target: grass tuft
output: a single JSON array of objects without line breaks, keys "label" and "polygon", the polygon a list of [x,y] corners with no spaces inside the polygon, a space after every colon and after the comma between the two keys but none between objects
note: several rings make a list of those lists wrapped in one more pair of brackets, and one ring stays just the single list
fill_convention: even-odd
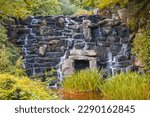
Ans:
[{"label": "grass tuft", "polygon": [[102,76],[100,71],[99,73],[99,71],[95,69],[91,70],[89,69],[85,69],[87,70],[82,70],[78,72],[75,73],[75,74],[68,76],[63,79],[62,84],[64,91],[69,92],[92,92],[99,91],[99,86],[101,85],[102,81]]},{"label": "grass tuft", "polygon": [[107,79],[102,86],[101,84],[100,87],[102,93],[104,97],[104,99],[122,100],[145,100],[150,99],[150,85],[148,75],[142,75],[132,72],[133,73],[129,72],[130,73],[123,73]]}]

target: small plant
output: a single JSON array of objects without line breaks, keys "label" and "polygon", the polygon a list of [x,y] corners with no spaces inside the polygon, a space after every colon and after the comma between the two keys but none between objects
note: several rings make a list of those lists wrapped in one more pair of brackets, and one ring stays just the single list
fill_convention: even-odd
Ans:
[{"label": "small plant", "polygon": [[16,62],[15,66],[14,67],[14,71],[15,69],[14,74],[16,76],[26,76],[25,70],[22,68],[23,60],[22,62],[22,57],[19,57],[17,61]]},{"label": "small plant", "polygon": [[52,81],[56,79],[56,77],[54,75],[55,69],[52,68],[50,71],[45,71],[44,75],[45,73],[45,79],[44,83],[47,87],[48,86],[52,83]]},{"label": "small plant", "polygon": [[140,60],[141,60],[144,65],[144,69],[148,72],[150,72],[150,35],[149,37],[150,30],[148,30],[144,32],[139,34],[136,34],[136,36],[133,43],[134,47],[133,49],[134,55],[135,53]]},{"label": "small plant", "polygon": [[78,9],[74,14],[74,16],[78,16],[87,15],[91,15],[92,13],[92,11],[88,11],[84,9]]},{"label": "small plant", "polygon": [[8,74],[0,74],[0,99],[3,100],[43,100],[54,99],[58,99],[58,97],[49,89],[45,87],[42,83],[38,81],[34,81],[32,80],[27,77],[20,77]]},{"label": "small plant", "polygon": [[111,78],[109,78],[105,81],[103,85],[100,86],[100,89],[104,97],[104,99],[108,99],[121,100],[143,100],[150,99],[150,85],[148,75],[141,75],[136,73],[132,73],[128,72],[130,73],[123,73],[119,75],[117,75]]},{"label": "small plant", "polygon": [[10,60],[9,61],[10,55],[10,54],[6,47],[2,47],[0,50],[0,72],[8,72],[11,65],[12,64]]},{"label": "small plant", "polygon": [[0,47],[6,42],[8,38],[7,37],[6,30],[0,23]]},{"label": "small plant", "polygon": [[63,15],[72,15],[77,9],[78,8],[74,5],[76,4],[71,3],[70,0],[60,0],[61,6],[61,10]]},{"label": "small plant", "polygon": [[85,69],[87,70],[82,70],[78,72],[75,73],[75,74],[68,76],[63,79],[62,84],[64,91],[69,92],[92,92],[99,91],[99,88],[97,88],[101,85],[102,81],[102,73],[95,69],[89,70],[91,69]]},{"label": "small plant", "polygon": [[[22,59],[18,57],[19,55],[19,54],[15,47],[6,47],[4,44],[1,49],[0,47],[0,73],[7,73],[5,72],[13,74],[19,74],[17,75],[22,74],[24,74],[23,71],[22,67],[21,69]],[[12,49],[14,50],[11,50]]]},{"label": "small plant", "polygon": [[53,80],[57,79],[55,75],[53,74],[57,71],[53,68],[52,67],[50,71],[45,71],[47,70],[43,71],[43,75],[41,76],[42,75],[37,73],[33,75],[32,75],[31,79],[35,80],[33,81],[38,81],[42,83],[43,85],[48,86],[53,82]]}]

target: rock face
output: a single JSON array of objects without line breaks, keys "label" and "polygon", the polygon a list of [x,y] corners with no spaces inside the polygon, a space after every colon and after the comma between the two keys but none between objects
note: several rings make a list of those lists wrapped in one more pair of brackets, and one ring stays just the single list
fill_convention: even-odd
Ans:
[{"label": "rock face", "polygon": [[49,71],[53,68],[56,71],[52,74],[56,76],[61,80],[64,75],[68,75],[72,74],[76,71],[87,68],[92,68],[90,69],[96,68],[103,69],[107,75],[113,75],[117,72],[121,72],[126,71],[130,69],[132,65],[132,61],[130,60],[131,56],[131,47],[129,41],[130,41],[129,36],[129,30],[127,26],[121,25],[121,20],[109,19],[108,18],[101,20],[98,16],[92,15],[87,17],[83,16],[77,17],[66,17],[60,16],[56,17],[50,16],[42,16],[32,17],[34,16],[28,18],[24,21],[20,21],[20,24],[15,26],[15,28],[10,28],[9,32],[13,32],[15,31],[11,29],[15,29],[16,36],[18,35],[16,42],[17,45],[22,48],[22,53],[24,60],[24,64],[27,74],[30,76],[37,74],[44,76],[45,71]]},{"label": "rock face", "polygon": [[121,21],[126,23],[128,16],[128,14],[129,10],[125,8],[121,9],[119,9],[118,12],[119,16],[121,20]]}]

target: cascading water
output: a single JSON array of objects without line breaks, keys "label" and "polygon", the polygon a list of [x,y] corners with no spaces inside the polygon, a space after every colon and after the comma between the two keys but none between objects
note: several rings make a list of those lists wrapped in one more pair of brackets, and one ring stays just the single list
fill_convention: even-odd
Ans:
[{"label": "cascading water", "polygon": [[[28,48],[27,50],[28,46],[29,37],[30,35],[35,36],[35,34],[33,32],[32,28],[30,28],[27,26],[24,27],[26,28],[24,29],[29,30],[29,34],[25,35],[24,43],[22,49],[23,54],[24,52],[24,60],[23,58],[24,63],[28,63],[27,62],[27,57],[29,54],[28,53]],[[32,68],[32,73],[29,75],[34,75],[35,73],[34,63],[31,63],[32,65],[31,64]],[[25,64],[23,65],[25,69],[26,68]]]},{"label": "cascading water", "polygon": [[26,35],[24,42],[24,43],[22,50],[23,54],[24,53],[26,59],[27,53],[27,49],[26,45],[27,47],[28,35]]},{"label": "cascading water", "polygon": [[[95,16],[90,16],[86,17],[86,20],[90,20],[95,27],[92,26],[91,31],[92,40],[84,39],[83,27],[82,26],[83,20],[86,16],[80,17],[70,17],[72,18],[67,17],[63,18],[63,22],[59,22],[59,18],[62,18],[62,16],[55,17],[51,16],[40,16],[36,17],[30,16],[24,23],[19,25],[24,25],[18,27],[19,37],[18,44],[21,44],[23,54],[24,58],[25,69],[26,69],[28,75],[31,76],[35,74],[38,74],[43,77],[44,75],[44,71],[48,71],[52,68],[56,69],[57,76],[61,81],[64,74],[70,74],[66,71],[71,69],[70,65],[68,69],[62,68],[62,63],[65,68],[65,62],[64,64],[65,59],[70,59],[75,61],[76,57],[79,59],[89,59],[89,61],[93,61],[90,59],[93,58],[97,63],[97,67],[104,69],[107,72],[106,75],[115,75],[115,72],[122,72],[129,68],[132,64],[130,58],[130,45],[128,39],[129,36],[126,30],[127,27],[120,25],[112,26],[106,24],[98,26],[95,22],[96,20]],[[41,55],[40,50],[44,44],[48,45],[43,56]],[[48,22],[44,26],[40,24],[44,21]],[[75,54],[68,53],[72,48]],[[45,32],[41,34],[41,30]],[[58,23],[64,23],[62,25]],[[89,64],[95,64],[92,62]],[[79,57],[78,54],[78,49],[79,51]],[[92,53],[85,53],[90,52]]]},{"label": "cascading water", "polygon": [[67,50],[64,55],[64,57],[63,55],[60,59],[60,63],[58,64],[57,75],[58,79],[61,80],[62,80],[63,76],[63,74],[61,70],[61,66],[66,58],[67,56]]},{"label": "cascading water", "polygon": [[32,75],[35,75],[35,73],[34,62],[32,65]]},{"label": "cascading water", "polygon": [[122,56],[126,56],[127,48],[127,44],[122,44],[122,47],[120,51],[117,55],[113,57],[111,51],[109,51],[108,56],[108,63],[107,67],[111,69],[112,75],[113,77],[115,74],[115,70],[117,69],[121,70],[119,71],[121,72],[127,71],[126,68],[124,68],[120,67],[120,62],[119,64],[118,58]]},{"label": "cascading water", "polygon": [[113,77],[115,74],[115,69],[113,64],[115,63],[115,57],[114,59],[110,50],[108,53],[108,62],[107,67],[111,69],[111,73]]},{"label": "cascading water", "polygon": [[[23,45],[22,49],[22,53],[24,53],[24,60],[23,58],[24,64],[26,61],[26,57],[28,54],[27,49],[28,39],[28,35],[25,35],[24,45]],[[25,26],[25,30],[28,30],[28,26]],[[24,65],[23,63],[24,68],[26,68],[25,63]]]},{"label": "cascading water", "polygon": [[35,19],[34,16],[31,16],[31,18],[33,18],[31,22],[31,25],[37,24],[42,20],[38,19]]},{"label": "cascading water", "polygon": [[[56,70],[57,72],[57,76],[60,81],[61,81],[64,76],[61,70],[61,66],[67,57],[67,53],[68,53],[70,47],[68,46],[65,51],[64,55],[60,58],[60,63],[58,65],[58,69]],[[66,17],[65,20],[66,24],[65,22],[65,28],[63,29],[68,30],[72,31],[70,32],[73,33],[73,30],[68,28],[70,27],[69,26],[70,24],[75,25],[76,25],[77,27],[78,23],[71,19]],[[74,40],[73,37],[69,37],[66,39],[68,42],[69,43],[73,43]],[[64,36],[64,33],[62,33],[62,36]],[[83,41],[82,39],[81,41]],[[74,49],[74,46],[73,47]]]},{"label": "cascading water", "polygon": [[119,55],[126,55],[127,48],[127,44],[122,44],[122,47],[120,53],[119,51]]},{"label": "cascading water", "polygon": [[[68,47],[64,54],[60,59],[60,63],[56,66],[58,66],[57,71],[56,69],[58,79],[61,81],[63,77],[63,74],[61,70],[61,66],[66,58],[67,58],[67,53]],[[67,30],[70,23],[70,21],[66,16],[65,20],[66,22],[65,26],[65,30],[66,28]],[[73,38],[69,39],[70,43],[72,43],[72,39]],[[62,36],[64,36],[64,33],[62,33]]]}]

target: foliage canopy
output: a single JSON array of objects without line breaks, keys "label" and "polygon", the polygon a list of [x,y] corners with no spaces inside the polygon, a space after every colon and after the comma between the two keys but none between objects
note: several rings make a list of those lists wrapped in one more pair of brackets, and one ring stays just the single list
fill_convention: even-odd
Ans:
[{"label": "foliage canopy", "polygon": [[101,8],[102,9],[108,6],[115,5],[116,4],[120,4],[123,8],[128,2],[128,0],[83,0],[83,4],[82,2],[83,6],[97,8]]}]

